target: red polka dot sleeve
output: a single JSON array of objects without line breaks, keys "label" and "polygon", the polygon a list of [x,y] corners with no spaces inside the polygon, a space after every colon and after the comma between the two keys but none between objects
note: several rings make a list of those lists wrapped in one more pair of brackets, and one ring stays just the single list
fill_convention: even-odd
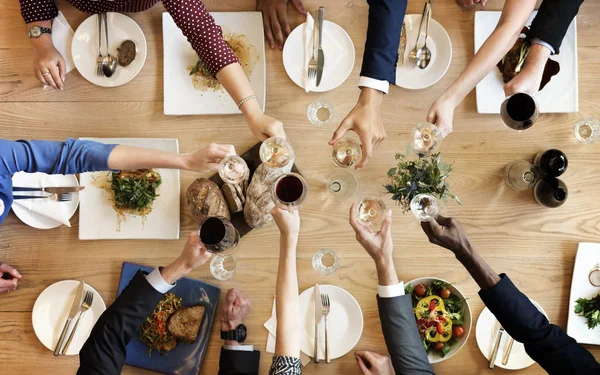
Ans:
[{"label": "red polka dot sleeve", "polygon": [[223,38],[221,28],[217,25],[212,17],[207,11],[201,0],[163,0],[163,4],[194,49],[209,71],[214,75],[221,69],[230,64],[239,62],[237,58],[233,52],[225,42]]},{"label": "red polka dot sleeve", "polygon": [[54,0],[19,0],[21,8],[21,12],[22,16],[26,23],[28,23],[45,20],[51,20],[55,18],[58,14],[58,10],[55,4]]}]

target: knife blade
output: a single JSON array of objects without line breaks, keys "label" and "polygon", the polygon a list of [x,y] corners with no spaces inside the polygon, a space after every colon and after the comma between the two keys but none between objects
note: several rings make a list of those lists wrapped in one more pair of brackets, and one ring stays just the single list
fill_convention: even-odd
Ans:
[{"label": "knife blade", "polygon": [[81,308],[83,296],[84,286],[85,284],[83,280],[78,287],[74,298],[67,318],[56,346],[54,350],[54,356],[58,356],[64,340],[69,325],[71,321],[77,314]]},{"label": "knife blade", "polygon": [[497,338],[495,344],[493,348],[492,355],[491,355],[488,367],[489,369],[493,369],[495,367],[495,363],[499,348],[499,347],[504,331],[503,327],[501,326],[498,331]]},{"label": "knife blade", "polygon": [[323,36],[324,12],[324,7],[319,7],[318,12],[318,28],[319,40],[318,45],[317,68],[317,80],[316,85],[319,86],[322,78],[324,65],[324,54],[322,46]]},{"label": "knife blade", "polygon": [[13,187],[13,191],[17,192],[20,191],[39,191],[46,192],[54,194],[58,194],[78,192],[84,189],[84,186],[75,186],[73,187],[45,187],[40,188],[28,187]]},{"label": "knife blade", "polygon": [[315,320],[315,330],[313,362],[318,363],[319,361],[318,351],[319,337],[319,326],[322,319],[322,313],[321,296],[318,284],[315,284],[314,291]]}]

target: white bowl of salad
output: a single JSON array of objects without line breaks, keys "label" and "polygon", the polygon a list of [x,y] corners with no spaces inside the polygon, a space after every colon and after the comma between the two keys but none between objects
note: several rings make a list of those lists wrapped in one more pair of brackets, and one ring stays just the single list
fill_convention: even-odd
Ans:
[{"label": "white bowl of salad", "polygon": [[427,352],[430,363],[439,363],[451,357],[461,349],[470,335],[472,319],[470,307],[463,293],[450,283],[442,279],[431,277],[425,277],[412,280],[405,284],[405,293],[412,295],[413,308],[418,329],[424,346]]}]

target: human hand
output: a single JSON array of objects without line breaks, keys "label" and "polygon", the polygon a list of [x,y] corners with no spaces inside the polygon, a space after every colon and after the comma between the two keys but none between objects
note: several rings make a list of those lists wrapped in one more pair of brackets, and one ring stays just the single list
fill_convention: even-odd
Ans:
[{"label": "human hand", "polygon": [[182,154],[182,156],[185,160],[185,169],[199,172],[217,169],[221,160],[231,155],[235,155],[236,153],[234,146],[230,145],[223,145],[212,143],[206,148],[190,154]]},{"label": "human hand", "polygon": [[472,248],[463,227],[458,221],[452,218],[448,218],[438,215],[436,219],[428,222],[421,222],[422,228],[431,243],[432,243],[450,250],[455,254]]},{"label": "human hand", "polygon": [[427,117],[427,122],[434,124],[438,127],[441,132],[443,137],[445,137],[451,133],[453,129],[453,119],[454,111],[456,106],[453,101],[442,96],[433,103],[429,110]]},{"label": "human hand", "polygon": [[17,270],[5,263],[0,262],[0,293],[6,293],[14,291],[17,288],[18,280],[22,278],[21,274]]},{"label": "human hand", "polygon": [[546,64],[551,52],[547,47],[539,44],[533,44],[520,73],[504,85],[504,91],[506,96],[510,96],[519,93],[526,93],[532,96],[536,94],[539,91]]},{"label": "human hand", "polygon": [[363,375],[394,375],[395,373],[389,356],[381,354],[375,352],[365,351],[355,351],[355,357]]},{"label": "human hand", "polygon": [[282,236],[290,237],[297,239],[299,233],[300,227],[300,218],[298,210],[294,209],[290,211],[288,211],[277,206],[275,206],[271,211],[271,215],[273,216],[274,220],[278,227]]},{"label": "human hand", "polygon": [[[290,28],[287,15],[287,6],[288,0],[256,0],[256,10],[262,12],[265,35],[272,50],[277,46],[277,48],[282,49],[285,40],[291,31]],[[301,0],[291,0],[294,7],[300,14],[305,15],[308,13],[304,8]]]},{"label": "human hand", "polygon": [[221,304],[220,315],[220,319],[223,331],[227,331],[234,330],[238,325],[242,323],[251,308],[251,303],[240,290],[233,288],[229,289],[225,297],[225,302]]},{"label": "human hand", "polygon": [[353,203],[350,209],[349,217],[349,221],[356,234],[356,240],[360,243],[375,262],[377,266],[383,265],[385,263],[393,263],[392,257],[393,249],[393,242],[391,232],[392,214],[392,210],[387,210],[386,217],[383,222],[380,230],[376,232],[358,221],[356,203]]},{"label": "human hand", "polygon": [[473,7],[479,4],[483,7],[487,4],[487,0],[456,0],[456,2],[461,8],[466,9]]},{"label": "human hand", "polygon": [[194,269],[206,263],[211,255],[202,244],[196,231],[192,231],[188,237],[187,243],[179,257],[173,262],[161,270],[161,274],[164,280],[169,284],[173,284],[182,277],[186,275]]},{"label": "human hand", "polygon": [[374,89],[366,88],[362,88],[360,96],[356,105],[342,122],[329,142],[332,146],[350,130],[356,131],[362,143],[362,157],[355,167],[357,171],[362,168],[368,161],[371,157],[374,151],[379,147],[386,137],[386,133],[380,113],[381,104],[383,99],[383,93]]},{"label": "human hand", "polygon": [[269,138],[274,137],[287,138],[283,127],[283,123],[280,121],[263,113],[262,111],[258,111],[258,113],[248,116],[247,120],[249,125],[250,129],[253,133],[260,141],[264,141]]},{"label": "human hand", "polygon": [[44,34],[40,38],[32,39],[32,43],[34,47],[33,56],[33,73],[42,84],[53,87],[53,88],[63,90],[66,77],[66,65],[63,57],[54,46],[50,34]]}]

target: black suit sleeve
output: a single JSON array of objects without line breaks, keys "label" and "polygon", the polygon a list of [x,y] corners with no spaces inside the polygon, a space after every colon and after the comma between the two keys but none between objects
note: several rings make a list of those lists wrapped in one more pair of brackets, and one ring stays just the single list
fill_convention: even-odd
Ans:
[{"label": "black suit sleeve", "polygon": [[557,54],[570,24],[577,14],[580,6],[584,0],[544,0],[539,9],[537,15],[533,21],[528,36],[531,39],[539,39],[551,45]]},{"label": "black suit sleeve", "polygon": [[89,337],[80,352],[80,366],[77,375],[120,375],[126,356],[126,346],[139,331],[139,327],[152,312],[164,295],[151,286],[142,272],[139,271],[115,301],[101,316],[95,325]]},{"label": "black suit sleeve", "polygon": [[244,351],[228,350],[221,347],[221,351],[219,365],[219,375],[258,375],[260,356],[260,351]]},{"label": "black suit sleeve", "polygon": [[368,0],[369,8],[367,37],[364,51],[362,67],[360,75],[379,80],[386,80],[391,84],[395,84],[395,70],[397,61],[401,30],[406,10],[407,0]]},{"label": "black suit sleeve", "polygon": [[551,375],[583,375],[600,374],[600,366],[596,361],[592,354],[580,345],[559,327],[550,323],[546,318],[512,282],[505,274],[500,274],[501,281],[493,287],[487,290],[482,290],[478,293],[485,304],[495,316],[509,334],[516,340],[524,344],[526,352]]}]

